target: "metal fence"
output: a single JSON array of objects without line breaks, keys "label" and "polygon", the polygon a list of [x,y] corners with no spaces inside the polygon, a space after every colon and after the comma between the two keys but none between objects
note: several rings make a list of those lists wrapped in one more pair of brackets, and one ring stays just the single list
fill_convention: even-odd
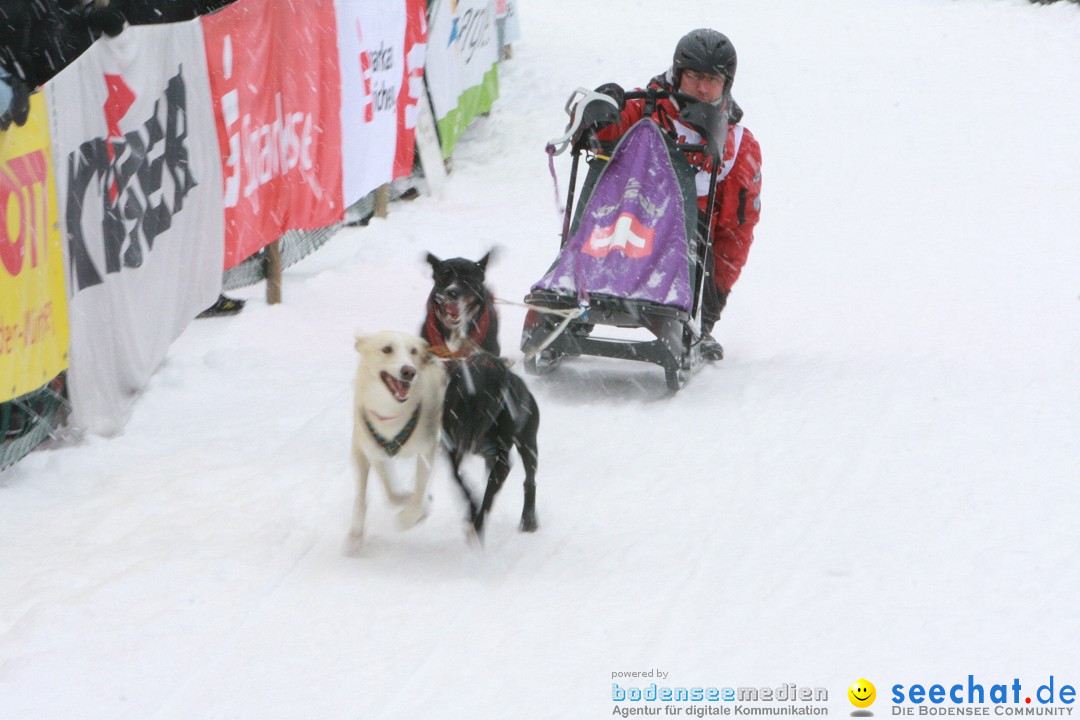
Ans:
[{"label": "metal fence", "polygon": [[62,373],[42,388],[0,405],[0,471],[21,459],[48,438],[54,435],[65,420],[68,408],[66,397],[66,375]]}]

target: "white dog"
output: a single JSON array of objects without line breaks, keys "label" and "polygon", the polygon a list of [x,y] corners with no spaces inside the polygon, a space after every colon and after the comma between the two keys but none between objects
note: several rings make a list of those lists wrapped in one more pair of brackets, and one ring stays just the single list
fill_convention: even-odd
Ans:
[{"label": "white dog", "polygon": [[[355,555],[362,549],[366,508],[366,493],[369,470],[373,467],[383,484],[391,503],[406,506],[397,514],[401,528],[410,528],[425,518],[428,511],[426,489],[438,444],[445,387],[445,372],[441,363],[430,353],[428,343],[420,338],[399,332],[384,331],[356,338],[355,348],[361,356],[355,382],[352,452],[356,467],[356,493],[351,528],[345,540],[345,553]],[[415,485],[411,494],[398,493],[394,488],[389,466],[392,460],[416,457]]]}]

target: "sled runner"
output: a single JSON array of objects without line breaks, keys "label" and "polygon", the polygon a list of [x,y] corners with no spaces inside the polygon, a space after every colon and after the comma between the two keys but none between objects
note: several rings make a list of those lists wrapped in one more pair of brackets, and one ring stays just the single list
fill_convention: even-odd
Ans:
[{"label": "sled runner", "polygon": [[[566,105],[571,118],[565,135],[549,144],[549,153],[558,154],[571,147],[572,165],[559,255],[546,274],[534,284],[524,301],[531,306],[525,320],[521,344],[527,373],[540,376],[553,370],[564,358],[585,355],[650,362],[664,368],[668,388],[678,391],[703,361],[700,352],[703,283],[707,280],[706,262],[711,260],[711,224],[699,219],[694,169],[686,159],[685,152],[707,153],[714,157],[705,217],[711,215],[727,129],[727,108],[707,106],[688,95],[651,89],[626,93],[627,99],[673,97],[684,109],[679,119],[700,129],[706,144],[677,144],[647,116],[627,130],[611,153],[595,137],[594,128],[619,118],[613,99],[580,88]],[[602,327],[645,328],[655,339],[638,341],[603,336]],[[574,207],[575,182],[581,153],[590,155],[588,172],[576,211]]]}]

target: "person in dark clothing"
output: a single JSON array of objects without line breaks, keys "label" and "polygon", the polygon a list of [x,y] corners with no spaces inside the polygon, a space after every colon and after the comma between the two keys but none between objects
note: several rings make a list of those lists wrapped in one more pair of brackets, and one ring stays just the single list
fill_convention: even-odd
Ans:
[{"label": "person in dark clothing", "polygon": [[114,36],[123,30],[124,20],[119,8],[108,0],[0,0],[0,65],[10,76],[20,78],[30,89],[37,89],[67,66],[103,34]]},{"label": "person in dark clothing", "polygon": [[117,35],[124,27],[123,17],[108,0],[0,0],[0,80],[10,91],[11,95],[6,105],[0,112],[0,130],[6,130],[13,121],[17,125],[25,124],[28,115],[30,94],[54,76],[81,54],[102,34]]},{"label": "person in dark clothing", "polygon": [[[102,35],[117,36],[126,24],[137,25],[184,21],[221,9],[235,0],[0,0],[0,83],[6,85],[11,94],[6,107],[0,106],[0,129],[6,129],[12,121],[20,125],[24,123],[28,112],[29,94],[53,77],[84,52]],[[8,94],[0,87],[0,100]]]},{"label": "person in dark clothing", "polygon": [[121,0],[121,9],[127,22],[132,25],[144,25],[185,21],[220,10],[236,0]]},{"label": "person in dark clothing", "polygon": [[21,78],[9,75],[5,69],[0,68],[0,131],[6,131],[12,123],[21,126],[27,121],[29,110],[29,100],[30,90]]}]

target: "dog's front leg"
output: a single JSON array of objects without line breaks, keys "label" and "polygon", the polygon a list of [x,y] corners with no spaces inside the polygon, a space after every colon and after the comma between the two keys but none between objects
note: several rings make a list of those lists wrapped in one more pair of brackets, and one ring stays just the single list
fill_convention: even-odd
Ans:
[{"label": "dog's front leg", "polygon": [[351,526],[344,544],[344,551],[347,555],[354,556],[358,555],[363,546],[366,511],[366,500],[367,482],[370,466],[368,459],[362,452],[354,452],[354,457],[356,468],[356,494],[354,502]]},{"label": "dog's front leg", "polygon": [[478,511],[478,507],[461,472],[462,455],[459,450],[447,447],[447,455],[451,465],[453,477],[459,487],[468,507],[468,515],[466,521],[466,541],[473,545],[479,541],[474,525]]},{"label": "dog's front leg", "polygon": [[524,490],[524,504],[519,529],[523,532],[534,532],[538,526],[535,507],[536,485],[535,478],[538,462],[538,457],[535,444],[535,432],[533,433],[531,445],[523,443],[517,445],[519,453],[522,459],[525,473]]},{"label": "dog's front leg", "polygon": [[375,467],[376,473],[383,485],[388,499],[391,504],[400,506],[409,501],[411,496],[406,493],[400,493],[394,488],[393,475],[388,461],[384,461],[375,463]]},{"label": "dog's front leg", "polygon": [[490,512],[494,498],[506,479],[510,471],[509,452],[508,448],[499,448],[486,455],[486,460],[489,473],[488,480],[481,506],[474,520],[474,527],[477,535],[482,541],[483,537],[485,516]]},{"label": "dog's front leg", "polygon": [[452,473],[455,480],[459,486],[468,506],[468,522],[471,526],[475,521],[476,516],[478,509],[476,504],[464,478],[461,473],[460,466],[463,458],[458,455],[457,451],[450,451],[448,453],[452,468]]},{"label": "dog's front leg", "polygon": [[433,447],[417,456],[417,461],[414,490],[410,501],[398,514],[399,525],[403,529],[411,528],[427,517],[429,511],[427,497],[427,486],[433,465],[436,446]]}]

